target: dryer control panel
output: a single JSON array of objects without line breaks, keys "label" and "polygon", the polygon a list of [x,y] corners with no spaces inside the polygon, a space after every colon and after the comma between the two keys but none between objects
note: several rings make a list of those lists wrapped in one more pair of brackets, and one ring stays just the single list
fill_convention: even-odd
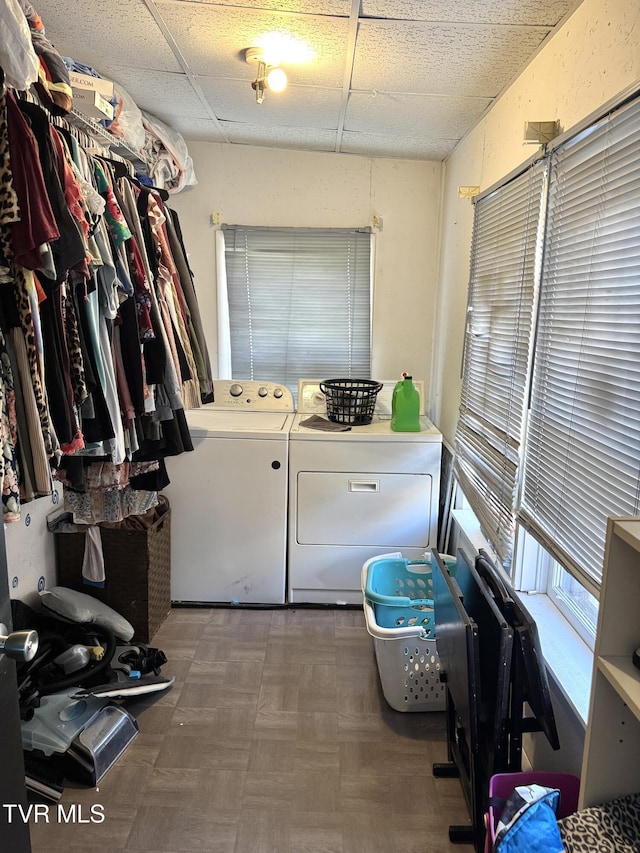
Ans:
[{"label": "dryer control panel", "polygon": [[214,380],[213,387],[214,401],[209,405],[213,408],[228,410],[243,410],[285,412],[294,412],[293,396],[290,390],[284,385],[278,383],[249,380]]}]

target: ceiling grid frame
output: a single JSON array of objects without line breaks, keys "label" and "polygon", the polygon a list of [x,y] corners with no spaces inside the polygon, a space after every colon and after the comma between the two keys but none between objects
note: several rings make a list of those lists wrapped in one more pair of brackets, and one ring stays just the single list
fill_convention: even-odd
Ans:
[{"label": "ceiling grid frame", "polygon": [[[75,0],[39,0],[38,9],[50,40],[62,54],[87,65],[124,88],[141,109],[159,118],[189,140],[425,161],[444,161],[554,32],[578,6],[581,0],[463,0],[454,5],[445,0],[279,0],[85,0],[82,16],[77,14]],[[268,32],[287,33],[313,50],[316,59],[306,64],[282,63],[290,82],[282,94],[268,92],[263,103],[257,105],[251,85],[253,71],[244,60],[244,52]],[[96,33],[108,32],[110,41],[96,37]],[[537,120],[554,120],[556,116],[532,116]]]}]

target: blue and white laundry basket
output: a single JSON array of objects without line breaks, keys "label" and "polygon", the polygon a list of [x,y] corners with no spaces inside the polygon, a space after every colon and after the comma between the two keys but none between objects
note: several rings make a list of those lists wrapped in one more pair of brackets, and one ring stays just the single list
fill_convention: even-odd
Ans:
[{"label": "blue and white laundry basket", "polygon": [[[437,650],[430,557],[427,553],[422,560],[410,561],[403,558],[399,551],[370,558],[364,564],[362,570],[363,605],[367,629],[373,640],[381,684],[386,701],[394,710],[406,712],[440,711],[445,709],[445,689],[440,680],[440,663]],[[455,568],[455,558],[445,556],[446,566]]]}]

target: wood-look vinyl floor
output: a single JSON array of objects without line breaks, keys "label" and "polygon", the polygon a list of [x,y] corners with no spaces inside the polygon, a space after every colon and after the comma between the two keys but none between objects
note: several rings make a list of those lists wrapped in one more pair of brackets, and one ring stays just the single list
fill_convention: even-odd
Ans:
[{"label": "wood-look vinyl floor", "polygon": [[[174,609],[150,645],[162,648],[169,659],[162,672],[177,679],[171,691],[127,704],[138,720],[140,733],[95,789],[65,788],[62,804],[77,803],[84,823],[64,824],[51,805],[49,821],[30,822],[33,853],[56,851],[164,853],[404,853],[463,853],[473,848],[448,842],[448,824],[469,824],[469,817],[458,779],[434,779],[431,770],[433,762],[446,761],[445,713],[400,713],[389,708],[380,688],[373,646],[359,610],[307,609],[213,609]],[[102,805],[104,821],[91,823],[91,806]]]}]

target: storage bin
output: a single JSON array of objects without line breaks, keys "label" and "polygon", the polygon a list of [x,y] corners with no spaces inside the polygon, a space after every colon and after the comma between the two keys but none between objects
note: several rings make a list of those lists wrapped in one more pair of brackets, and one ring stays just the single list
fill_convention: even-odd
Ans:
[{"label": "storage bin", "polygon": [[104,602],[130,621],[135,631],[134,638],[140,642],[149,643],[171,610],[171,563],[170,506],[163,496],[156,509],[157,518],[149,527],[138,529],[100,527],[106,578],[104,588],[89,586],[82,582],[82,568],[85,544],[85,533],[55,533],[55,550],[59,585],[82,591]]},{"label": "storage bin", "polygon": [[489,784],[489,809],[486,818],[486,828],[485,853],[491,853],[495,842],[496,828],[503,806],[516,786],[536,783],[546,787],[559,789],[560,793],[557,815],[558,819],[562,818],[574,813],[577,809],[580,784],[579,778],[573,774],[551,771],[525,771],[520,772],[496,774],[491,777]]},{"label": "storage bin", "polygon": [[[406,581],[405,572],[409,572],[412,580],[418,573],[421,581],[430,580],[430,569],[426,561],[411,563],[403,559],[399,552],[372,558],[363,564],[362,575],[363,604],[367,631],[372,636],[382,689],[387,703],[395,710],[405,712],[441,711],[445,709],[446,695],[444,687],[440,680],[440,667],[433,618],[433,605],[415,604],[416,600],[423,603],[423,598],[393,597],[394,582],[399,579]],[[397,588],[421,594],[425,588],[418,584],[414,587],[404,585]],[[367,589],[378,600],[374,602],[368,596]],[[401,598],[405,598],[405,603],[395,604]]]}]

